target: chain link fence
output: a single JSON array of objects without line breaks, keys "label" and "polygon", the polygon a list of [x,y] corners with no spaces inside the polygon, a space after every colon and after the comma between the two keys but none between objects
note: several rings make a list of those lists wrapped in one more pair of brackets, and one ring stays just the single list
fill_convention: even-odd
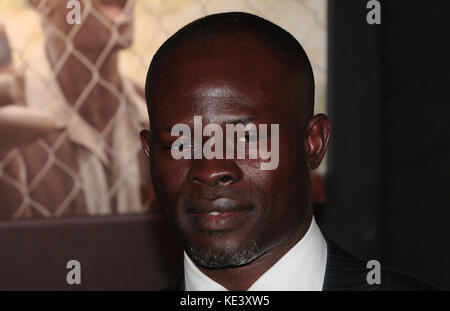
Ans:
[{"label": "chain link fence", "polygon": [[[326,0],[243,0],[239,1],[195,0],[168,1],[158,0],[113,0],[107,1],[81,0],[81,24],[69,25],[66,21],[66,0],[0,0],[0,23],[4,26],[11,53],[9,64],[5,46],[0,47],[4,60],[0,64],[0,83],[10,76],[15,76],[18,90],[23,80],[22,95],[7,103],[0,94],[0,123],[4,111],[8,115],[20,114],[21,110],[9,112],[4,109],[13,106],[33,109],[23,113],[24,119],[20,126],[38,137],[24,139],[27,143],[0,154],[0,219],[41,218],[87,215],[104,215],[151,211],[154,206],[154,196],[144,190],[151,186],[145,159],[141,150],[138,136],[139,130],[146,126],[145,104],[142,86],[152,56],[165,39],[190,21],[208,14],[229,11],[244,11],[264,17],[291,32],[303,45],[312,62],[316,81],[316,112],[325,112],[327,67],[326,60]],[[16,131],[3,142],[22,139],[21,131]]]}]

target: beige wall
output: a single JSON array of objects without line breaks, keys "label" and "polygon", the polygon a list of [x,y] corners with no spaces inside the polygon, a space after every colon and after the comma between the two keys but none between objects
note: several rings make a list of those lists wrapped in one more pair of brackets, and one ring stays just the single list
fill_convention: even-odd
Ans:
[{"label": "beige wall", "polygon": [[[219,0],[177,0],[136,0],[135,15],[135,39],[131,47],[121,52],[120,57],[120,68],[124,75],[132,78],[143,86],[150,59],[161,44],[172,34],[186,24],[200,17],[214,13],[232,11],[243,11],[255,14],[265,18],[279,25],[294,35],[304,47],[312,63],[316,82],[316,112],[326,112],[326,91],[327,69],[326,57],[327,53],[326,40],[326,0]],[[15,69],[26,69],[37,70],[30,60],[34,56],[43,40],[43,35],[38,14],[28,5],[27,0],[0,0],[0,23],[5,26],[12,50]],[[326,170],[325,160],[319,170]],[[46,217],[55,216],[49,212],[45,212]],[[1,161],[0,166],[8,164],[6,160]],[[0,179],[5,176],[0,169]]]},{"label": "beige wall", "polygon": [[[127,75],[132,77],[143,84],[148,64],[152,56],[165,39],[187,23],[204,15],[220,12],[233,11],[243,11],[256,14],[269,20],[283,27],[295,36],[304,47],[313,65],[316,82],[316,112],[325,112],[327,68],[326,57],[326,0],[255,0],[251,1],[239,0],[209,0],[205,1],[183,0],[137,0],[135,11],[136,16],[135,27],[135,40],[133,46],[121,54],[121,69]],[[0,0],[0,23],[4,24],[8,33],[13,50],[16,67],[24,66],[33,53],[37,45],[42,39],[42,33],[38,16],[28,5],[26,0]]]}]

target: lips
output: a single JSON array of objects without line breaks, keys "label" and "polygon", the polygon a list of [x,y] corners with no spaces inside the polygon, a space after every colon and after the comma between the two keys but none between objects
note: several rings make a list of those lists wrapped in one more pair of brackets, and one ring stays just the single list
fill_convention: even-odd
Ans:
[{"label": "lips", "polygon": [[238,225],[247,218],[252,209],[252,206],[229,198],[218,198],[220,199],[213,200],[199,201],[191,204],[187,210],[189,216],[193,222],[194,226],[201,230],[216,231],[225,230],[229,230]]},{"label": "lips", "polygon": [[193,214],[200,214],[211,213],[215,212],[222,213],[237,212],[251,208],[251,206],[236,200],[228,198],[218,198],[213,200],[201,200],[193,203],[187,208],[187,212]]}]

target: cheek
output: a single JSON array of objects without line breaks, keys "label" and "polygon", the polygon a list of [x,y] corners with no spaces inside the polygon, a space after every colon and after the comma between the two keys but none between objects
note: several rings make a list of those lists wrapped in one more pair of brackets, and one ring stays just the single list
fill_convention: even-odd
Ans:
[{"label": "cheek", "polygon": [[185,177],[184,170],[181,163],[183,161],[176,161],[172,159],[167,159],[167,158],[162,151],[160,155],[157,151],[156,153],[150,153],[154,155],[150,160],[151,174],[157,200],[159,208],[161,209],[162,213],[173,229],[177,230],[179,223],[178,203],[182,194],[182,189]]},{"label": "cheek", "polygon": [[182,187],[187,177],[187,173],[189,169],[189,161],[181,160],[175,160],[164,151],[155,151],[151,150],[149,154],[153,155],[150,160],[152,179],[158,196],[167,202],[174,202],[178,197]]},{"label": "cheek", "polygon": [[[259,170],[259,165],[242,165],[241,168],[243,170],[246,182],[252,185],[252,192],[257,195],[262,207],[262,214],[265,219],[261,225],[265,224],[279,224],[289,218],[289,214],[296,218],[303,206],[302,201],[305,185],[302,178],[301,167],[301,162],[294,159],[289,159],[289,161],[281,161],[277,169],[268,171]],[[270,230],[270,225],[266,228]]]},{"label": "cheek", "polygon": [[289,150],[281,150],[278,166],[274,169],[265,170],[261,169],[261,163],[268,162],[271,160],[263,160],[259,159],[253,160],[238,160],[236,161],[243,173],[244,178],[249,182],[266,193],[269,197],[269,198],[276,194],[281,188],[286,187],[291,188],[292,177],[298,176],[298,168],[296,167],[299,162],[294,153]]}]

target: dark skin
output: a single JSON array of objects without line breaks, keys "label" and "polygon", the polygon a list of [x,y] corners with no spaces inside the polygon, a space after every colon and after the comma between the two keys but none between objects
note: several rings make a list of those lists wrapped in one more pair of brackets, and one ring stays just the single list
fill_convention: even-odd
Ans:
[{"label": "dark skin", "polygon": [[[180,237],[186,249],[193,247],[202,251],[212,249],[217,252],[237,252],[256,243],[258,251],[249,263],[238,266],[227,266],[211,269],[194,261],[198,268],[209,277],[230,290],[246,290],[300,240],[308,229],[312,219],[312,199],[309,171],[318,167],[325,153],[330,133],[330,122],[324,114],[313,116],[311,106],[301,102],[309,98],[302,93],[302,80],[295,75],[295,69],[282,63],[270,53],[255,44],[254,48],[236,48],[235,43],[229,42],[224,38],[217,39],[220,44],[209,43],[208,48],[175,51],[170,53],[161,63],[153,75],[150,84],[159,91],[151,96],[150,115],[151,129],[141,131],[141,139],[144,150],[149,154],[152,176],[159,205],[165,217]],[[208,123],[219,123],[224,130],[226,123],[279,124],[280,155],[278,168],[274,170],[260,170],[261,159],[173,159],[168,148],[177,137],[170,137],[170,128],[177,123],[185,123],[193,128],[193,115],[202,116],[204,126]],[[239,210],[232,222],[223,222],[204,213],[226,206]]]}]

